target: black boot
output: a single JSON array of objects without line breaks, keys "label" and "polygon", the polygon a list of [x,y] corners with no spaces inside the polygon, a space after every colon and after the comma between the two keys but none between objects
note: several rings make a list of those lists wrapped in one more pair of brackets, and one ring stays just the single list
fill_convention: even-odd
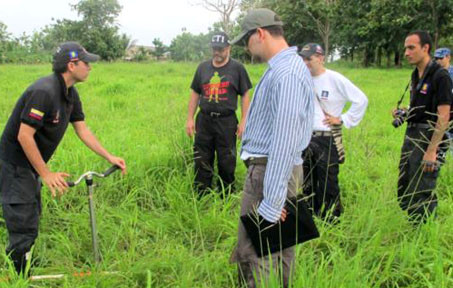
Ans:
[{"label": "black boot", "polygon": [[11,259],[14,265],[16,271],[18,275],[22,274],[24,275],[25,273],[27,261],[26,256],[27,253],[23,253],[14,251],[10,253],[10,259]]}]

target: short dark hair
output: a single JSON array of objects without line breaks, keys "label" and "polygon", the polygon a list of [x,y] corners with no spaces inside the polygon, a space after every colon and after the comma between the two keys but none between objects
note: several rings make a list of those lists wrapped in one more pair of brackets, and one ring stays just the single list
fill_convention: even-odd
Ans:
[{"label": "short dark hair", "polygon": [[412,32],[411,32],[406,36],[408,37],[413,35],[417,35],[420,41],[420,43],[421,47],[422,47],[427,44],[429,45],[428,52],[430,55],[433,44],[432,39],[430,35],[427,31],[421,30],[417,30]]},{"label": "short dark hair", "polygon": [[59,74],[65,73],[68,69],[67,68],[67,64],[69,63],[63,63],[65,64],[59,63],[55,63],[54,61],[52,68],[53,72]]},{"label": "short dark hair", "polygon": [[274,25],[272,26],[260,27],[263,29],[267,31],[274,37],[284,37],[284,31],[282,26],[278,25]]}]

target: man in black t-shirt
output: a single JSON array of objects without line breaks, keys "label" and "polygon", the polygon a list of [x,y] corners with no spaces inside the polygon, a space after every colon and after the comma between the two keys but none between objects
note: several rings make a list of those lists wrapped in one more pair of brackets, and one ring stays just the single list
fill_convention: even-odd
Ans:
[{"label": "man in black t-shirt", "polygon": [[424,222],[437,206],[437,198],[434,192],[438,175],[445,151],[445,132],[448,127],[450,116],[450,111],[453,100],[452,87],[452,82],[447,71],[431,59],[430,54],[432,46],[432,41],[428,33],[424,31],[416,31],[409,34],[405,41],[405,55],[409,62],[417,67],[411,75],[411,96],[407,119],[408,123],[399,166],[400,171],[398,183],[398,198],[401,208],[407,211],[410,217],[417,222]]},{"label": "man in black t-shirt", "polygon": [[[195,184],[200,196],[211,186],[215,154],[217,154],[218,174],[223,183],[219,183],[219,187],[225,187],[226,193],[230,193],[235,179],[234,175],[236,164],[236,137],[241,137],[245,127],[246,117],[249,105],[249,90],[252,86],[248,74],[242,64],[230,58],[230,45],[226,34],[222,32],[214,34],[211,43],[213,58],[200,64],[197,69],[191,85],[191,90],[186,127],[186,132],[190,138],[195,134],[194,149],[195,173]],[[241,95],[241,120],[238,124],[235,112],[237,108],[238,95]],[[194,122],[194,115],[199,105],[200,110]]]},{"label": "man in black t-shirt", "polygon": [[65,178],[69,174],[62,172],[52,172],[46,164],[54,152],[63,137],[69,123],[72,124],[78,136],[85,145],[111,163],[120,167],[125,174],[126,165],[124,160],[108,153],[86,126],[81,102],[77,90],[73,85],[86,80],[91,69],[90,63],[98,60],[99,56],[89,53],[76,42],[67,42],[60,45],[53,57],[53,74],[38,80],[28,88],[18,100],[3,132],[0,142],[0,157],[1,161],[0,178],[0,193],[3,211],[9,238],[9,244],[6,250],[12,261],[18,274],[24,271],[30,249],[38,235],[38,227],[41,210],[41,179],[50,190],[52,197],[63,194],[68,186]]}]

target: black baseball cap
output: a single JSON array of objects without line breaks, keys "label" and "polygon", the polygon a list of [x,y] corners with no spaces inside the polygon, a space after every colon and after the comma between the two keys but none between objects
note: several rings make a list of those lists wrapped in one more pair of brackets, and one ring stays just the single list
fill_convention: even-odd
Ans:
[{"label": "black baseball cap", "polygon": [[56,51],[53,56],[53,64],[54,70],[58,67],[66,66],[70,62],[82,61],[90,63],[91,62],[95,62],[99,60],[101,56],[87,52],[85,48],[76,42],[64,42],[57,47]]},{"label": "black baseball cap", "polygon": [[315,54],[322,55],[326,54],[325,53],[323,49],[320,44],[314,43],[309,43],[305,45],[304,45],[299,52],[299,56],[300,55],[307,58],[310,57]]},{"label": "black baseball cap", "polygon": [[278,15],[273,11],[266,8],[258,8],[260,9],[255,9],[248,12],[243,21],[241,25],[241,32],[238,36],[233,39],[231,43],[234,45],[239,45],[239,46],[243,45],[242,39],[247,36],[248,33],[257,29],[258,28],[273,26],[283,26],[283,23]]},{"label": "black baseball cap", "polygon": [[224,48],[230,46],[229,39],[227,34],[223,32],[218,32],[214,34],[211,39],[211,47],[214,48]]}]

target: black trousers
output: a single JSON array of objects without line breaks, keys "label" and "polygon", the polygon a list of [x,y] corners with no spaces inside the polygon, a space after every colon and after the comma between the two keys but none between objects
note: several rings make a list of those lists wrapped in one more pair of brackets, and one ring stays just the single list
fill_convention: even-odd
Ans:
[{"label": "black trousers", "polygon": [[[200,194],[201,194],[211,187],[214,169],[214,160],[217,155],[217,160],[218,174],[223,185],[228,191],[234,190],[233,184],[235,180],[236,156],[236,134],[238,122],[235,113],[224,117],[213,117],[199,112],[196,119],[196,130],[194,148],[195,176],[195,184]],[[222,183],[218,183],[221,188]]]},{"label": "black trousers", "polygon": [[313,136],[308,146],[303,153],[303,163],[304,179],[303,190],[305,195],[310,196],[308,203],[315,214],[325,218],[330,210],[333,209],[332,216],[340,216],[342,209],[340,199],[340,190],[338,182],[339,166],[339,159],[337,150],[332,136]]},{"label": "black trousers", "polygon": [[3,212],[3,216],[5,220],[9,238],[9,243],[5,251],[10,257],[13,262],[18,274],[24,272],[26,263],[26,255],[30,250],[38,235],[39,220],[41,212],[41,184],[37,175],[31,169],[12,165],[11,163],[3,162],[0,169],[0,192]]},{"label": "black trousers", "polygon": [[[415,220],[420,221],[425,221],[428,216],[433,213],[438,204],[436,195],[434,191],[440,170],[440,166],[435,172],[424,172],[422,161],[432,136],[432,129],[420,128],[407,128],[404,141],[401,152],[401,156],[399,165],[398,194],[399,205],[402,209],[407,211],[410,216]],[[440,154],[445,153],[448,146],[447,143],[442,143],[440,150]]]}]

